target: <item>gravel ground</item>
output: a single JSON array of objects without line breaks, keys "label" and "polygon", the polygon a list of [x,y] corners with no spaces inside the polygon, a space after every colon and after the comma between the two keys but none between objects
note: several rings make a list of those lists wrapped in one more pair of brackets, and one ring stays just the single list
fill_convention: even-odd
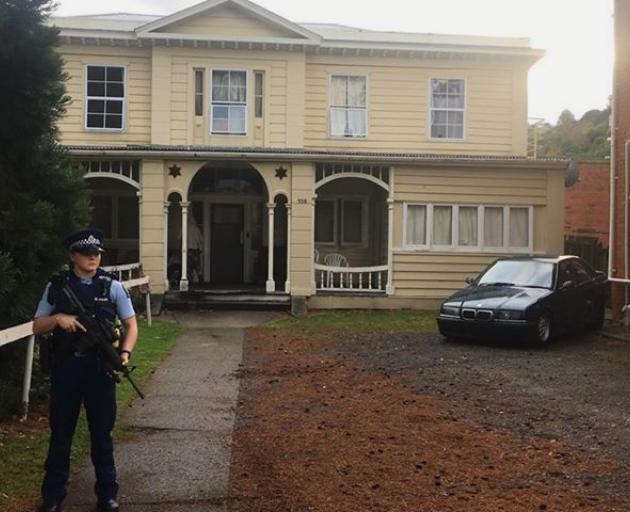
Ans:
[{"label": "gravel ground", "polygon": [[330,332],[306,337],[285,332],[251,331],[246,339],[244,363],[239,370],[241,381],[230,473],[231,510],[254,512],[346,512],[420,510],[431,512],[630,511],[630,344],[593,335],[564,337],[545,349],[506,343],[447,342],[433,334],[370,333],[348,334]]},{"label": "gravel ground", "polygon": [[559,339],[546,349],[539,349],[524,344],[465,342],[445,341],[440,335],[389,335],[356,337],[355,342],[339,344],[341,354],[361,358],[383,373],[401,373],[416,392],[435,394],[451,399],[454,406],[451,412],[455,417],[471,419],[493,428],[501,428],[524,434],[533,434],[542,438],[570,440],[583,450],[613,458],[623,464],[630,465],[630,343],[610,339],[595,335],[572,336]]}]

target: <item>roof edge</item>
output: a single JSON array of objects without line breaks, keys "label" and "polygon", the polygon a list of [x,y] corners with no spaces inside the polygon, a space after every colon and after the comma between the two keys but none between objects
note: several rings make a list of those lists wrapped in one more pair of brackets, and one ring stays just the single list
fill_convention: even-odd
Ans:
[{"label": "roof edge", "polygon": [[227,3],[231,3],[235,4],[259,17],[290,31],[301,35],[307,39],[314,41],[321,41],[321,36],[304,27],[274,13],[248,0],[207,0],[205,1],[143,25],[136,28],[135,32],[139,34],[149,32],[164,27],[200,13]]},{"label": "roof edge", "polygon": [[188,160],[217,158],[229,160],[291,160],[317,162],[351,162],[376,163],[384,165],[405,164],[474,167],[500,167],[542,169],[564,171],[571,162],[567,159],[535,159],[524,157],[506,157],[495,155],[448,155],[413,153],[403,154],[368,152],[340,152],[282,148],[219,148],[196,146],[137,145],[129,146],[87,146],[67,145],[62,147],[73,156],[90,158],[95,157],[161,158],[169,160],[178,159]]}]

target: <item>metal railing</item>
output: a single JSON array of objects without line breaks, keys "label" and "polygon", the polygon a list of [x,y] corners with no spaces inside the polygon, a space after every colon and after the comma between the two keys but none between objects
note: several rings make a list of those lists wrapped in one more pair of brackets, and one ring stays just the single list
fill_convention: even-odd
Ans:
[{"label": "metal railing", "polygon": [[316,289],[319,291],[328,291],[358,293],[381,293],[385,292],[388,279],[389,269],[387,265],[364,267],[342,267],[330,266],[314,263]]},{"label": "metal railing", "polygon": [[[31,321],[26,323],[8,328],[0,331],[0,347],[24,339],[28,340],[22,391],[22,413],[21,418],[23,422],[28,417],[29,402],[29,398],[31,386],[35,343],[35,336],[33,332],[33,322]],[[109,272],[116,273],[123,284],[128,288],[140,287],[141,293],[145,295],[146,303],[146,313],[148,325],[152,325],[150,293],[150,276],[141,276],[141,266],[139,262],[127,265],[119,266],[102,267]],[[122,279],[124,273],[128,273],[126,281]],[[132,276],[135,271],[136,277]]]}]

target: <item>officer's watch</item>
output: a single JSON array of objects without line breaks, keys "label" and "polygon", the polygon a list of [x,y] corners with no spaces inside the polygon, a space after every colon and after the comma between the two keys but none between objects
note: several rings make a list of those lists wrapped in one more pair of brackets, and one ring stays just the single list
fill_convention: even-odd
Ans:
[{"label": "officer's watch", "polygon": [[127,355],[128,353],[128,357],[130,360],[132,356],[132,352],[128,350],[124,349],[120,351],[120,354],[126,353]]}]

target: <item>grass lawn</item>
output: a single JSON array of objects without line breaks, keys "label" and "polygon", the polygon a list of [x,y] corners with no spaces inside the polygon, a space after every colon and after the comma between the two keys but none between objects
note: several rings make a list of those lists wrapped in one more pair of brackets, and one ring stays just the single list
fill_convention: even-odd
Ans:
[{"label": "grass lawn", "polygon": [[326,311],[316,312],[303,316],[271,321],[264,325],[265,328],[306,334],[325,331],[368,332],[419,332],[428,333],[437,332],[436,311],[424,311],[396,310],[394,311]]},{"label": "grass lawn", "polygon": [[[18,425],[5,431],[0,423],[0,510],[21,510],[15,505],[38,495],[48,443],[48,434],[47,421],[26,425],[22,428]],[[148,327],[145,321],[139,321],[139,339],[134,354],[132,363],[138,368],[131,374],[139,387],[155,369],[171,350],[181,330],[177,324],[158,321],[154,321],[152,327]],[[73,443],[72,462],[83,460],[89,451],[89,436],[84,415],[82,412]],[[117,388],[117,402],[120,415],[136,395],[129,383],[124,380]],[[116,438],[124,434],[118,426],[115,431]],[[37,403],[34,407],[43,406]]]}]

